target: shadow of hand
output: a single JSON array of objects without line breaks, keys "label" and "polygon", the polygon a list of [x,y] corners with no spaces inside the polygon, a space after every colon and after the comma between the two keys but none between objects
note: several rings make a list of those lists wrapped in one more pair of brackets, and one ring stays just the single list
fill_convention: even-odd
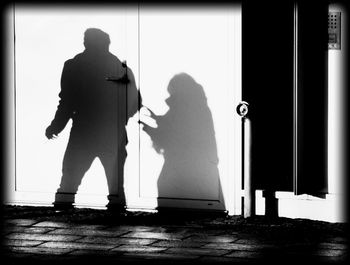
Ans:
[{"label": "shadow of hand", "polygon": [[51,126],[48,126],[45,132],[45,137],[46,135],[47,139],[51,140],[52,139],[56,139],[58,137],[58,133],[57,135],[53,130]]}]

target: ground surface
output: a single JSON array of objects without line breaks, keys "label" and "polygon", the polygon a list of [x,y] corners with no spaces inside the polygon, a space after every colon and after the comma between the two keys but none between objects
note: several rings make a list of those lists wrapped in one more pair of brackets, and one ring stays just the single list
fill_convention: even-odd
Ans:
[{"label": "ground surface", "polygon": [[25,207],[5,206],[3,212],[3,255],[10,264],[21,264],[27,261],[31,261],[47,263],[57,262],[61,264],[75,264],[79,261],[115,261],[129,263],[171,264],[176,263],[180,264],[206,263],[210,262],[221,263],[243,262],[258,263],[263,260],[283,262],[314,261],[335,264],[343,263],[347,260],[348,252],[348,225],[298,219],[278,218],[271,219],[261,216],[245,219],[240,216],[229,216],[199,213],[179,212],[150,213],[140,212],[112,213],[105,210],[75,209],[64,211],[56,211],[51,207]]}]

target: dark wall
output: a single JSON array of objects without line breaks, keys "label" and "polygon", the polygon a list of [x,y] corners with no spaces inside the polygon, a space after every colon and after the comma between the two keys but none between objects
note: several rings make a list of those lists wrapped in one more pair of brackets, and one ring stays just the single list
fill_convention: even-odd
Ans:
[{"label": "dark wall", "polygon": [[292,176],[293,172],[293,2],[287,3],[283,1],[244,1],[242,8],[242,73],[243,99],[249,103],[249,115],[252,126],[252,175],[255,186],[259,189],[273,188],[279,190],[291,190],[293,182]]},{"label": "dark wall", "polygon": [[328,54],[328,6],[321,1],[317,6],[308,4],[302,2],[298,4],[298,82],[297,105],[297,170],[296,193],[300,194],[305,193],[316,195],[320,195],[327,192],[327,131],[327,112]]},{"label": "dark wall", "polygon": [[[249,103],[249,114],[252,124],[252,171],[253,181],[256,189],[261,189],[285,191],[292,191],[294,187],[293,168],[294,121],[295,117],[293,92],[294,8],[294,1],[244,1],[242,8],[242,51],[243,99]],[[324,187],[325,141],[325,87],[326,83],[324,79],[326,66],[325,55],[321,41],[324,37],[323,33],[327,31],[327,23],[324,27],[323,18],[328,19],[320,7],[297,3],[300,11],[299,37],[301,41],[299,45],[299,80],[298,105],[298,165],[298,191],[314,192],[314,188],[320,189]],[[323,7],[327,6],[320,1],[319,5]],[[307,13],[309,20],[305,17]],[[315,110],[312,106],[316,106]]]}]

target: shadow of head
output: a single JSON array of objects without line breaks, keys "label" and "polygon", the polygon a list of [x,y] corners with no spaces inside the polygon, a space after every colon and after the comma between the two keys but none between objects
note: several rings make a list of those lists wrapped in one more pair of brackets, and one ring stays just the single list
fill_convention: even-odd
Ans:
[{"label": "shadow of head", "polygon": [[[197,103],[198,104],[202,105],[206,103],[206,97],[202,86],[195,81],[193,77],[185,73],[181,73],[174,76],[170,81],[167,89],[170,96],[166,101],[168,105],[176,102],[176,108],[183,109],[181,104],[189,105],[185,103],[189,103],[194,107],[198,107]],[[182,103],[178,102],[181,101]]]},{"label": "shadow of head", "polygon": [[84,36],[84,45],[87,50],[92,51],[108,51],[110,43],[110,38],[108,34],[101,30],[97,28],[89,28],[85,31]]}]

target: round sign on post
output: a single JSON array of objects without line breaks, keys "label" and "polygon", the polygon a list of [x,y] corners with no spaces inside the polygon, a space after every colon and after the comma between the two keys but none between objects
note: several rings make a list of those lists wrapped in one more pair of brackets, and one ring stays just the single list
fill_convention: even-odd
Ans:
[{"label": "round sign on post", "polygon": [[248,108],[249,104],[247,102],[243,101],[241,102],[237,105],[236,110],[238,114],[239,115],[243,118],[247,116],[248,112]]}]

